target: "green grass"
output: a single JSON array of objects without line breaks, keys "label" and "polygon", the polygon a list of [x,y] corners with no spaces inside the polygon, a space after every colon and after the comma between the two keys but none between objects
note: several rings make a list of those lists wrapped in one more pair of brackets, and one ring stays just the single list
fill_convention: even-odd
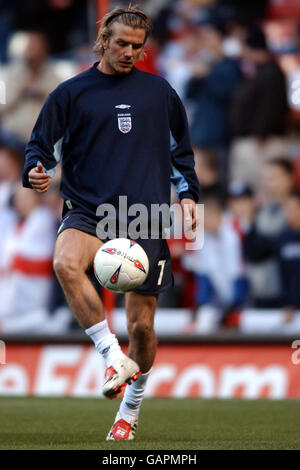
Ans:
[{"label": "green grass", "polygon": [[135,441],[112,442],[105,439],[119,405],[119,400],[110,401],[102,399],[72,398],[0,397],[0,449],[106,449],[183,450],[216,449],[300,449],[300,402],[289,400],[270,401],[266,400],[213,400],[191,399],[145,399],[142,408],[139,427]]}]

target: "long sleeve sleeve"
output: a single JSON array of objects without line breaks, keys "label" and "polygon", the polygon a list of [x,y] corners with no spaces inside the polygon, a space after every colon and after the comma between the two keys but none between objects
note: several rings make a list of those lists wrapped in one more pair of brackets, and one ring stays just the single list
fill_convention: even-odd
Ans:
[{"label": "long sleeve sleeve", "polygon": [[199,198],[199,192],[200,190],[196,174],[194,168],[194,156],[190,141],[188,125],[186,114],[182,103],[176,92],[172,88],[169,100],[170,130],[171,167],[171,181],[176,186],[179,199],[190,198],[197,202]]},{"label": "long sleeve sleeve", "polygon": [[58,163],[60,156],[60,150],[67,123],[67,103],[61,98],[60,94],[53,92],[48,97],[40,113],[31,135],[31,137],[26,147],[25,156],[25,163],[23,173],[23,186],[27,187],[31,187],[28,178],[28,174],[31,169],[36,166],[38,161],[42,163],[46,171],[50,172]]}]

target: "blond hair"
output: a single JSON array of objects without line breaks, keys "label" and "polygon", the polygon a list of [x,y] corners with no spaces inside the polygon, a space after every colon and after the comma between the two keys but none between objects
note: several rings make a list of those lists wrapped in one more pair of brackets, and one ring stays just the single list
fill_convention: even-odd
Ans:
[{"label": "blond hair", "polygon": [[93,51],[96,55],[103,56],[104,50],[102,43],[104,37],[107,38],[111,37],[112,31],[111,26],[116,22],[120,22],[127,26],[129,26],[134,29],[141,29],[145,30],[145,43],[147,38],[152,30],[152,22],[148,17],[141,9],[136,6],[129,5],[127,8],[120,8],[118,7],[107,13],[100,21],[100,26],[98,32],[97,38],[93,47]]}]

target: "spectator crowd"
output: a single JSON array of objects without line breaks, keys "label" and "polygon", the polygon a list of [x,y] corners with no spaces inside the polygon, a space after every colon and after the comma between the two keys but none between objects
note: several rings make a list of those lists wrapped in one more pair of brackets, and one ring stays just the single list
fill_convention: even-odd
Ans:
[{"label": "spectator crowd", "polygon": [[[180,96],[187,110],[192,145],[195,153],[195,167],[201,190],[199,203],[204,204],[204,245],[193,251],[184,251],[184,240],[169,240],[175,280],[175,290],[162,294],[159,303],[161,307],[200,309],[206,305],[219,308],[219,327],[233,326],[238,312],[246,308],[282,310],[285,322],[292,322],[300,305],[300,96],[300,7],[298,0],[283,0],[284,8],[274,0],[243,4],[232,0],[146,0],[139,5],[153,18],[154,30],[146,46],[146,58],[137,64],[139,68],[165,77]],[[0,331],[66,331],[74,326],[62,292],[53,274],[52,257],[62,204],[59,194],[59,164],[48,193],[40,194],[22,187],[21,182],[25,146],[43,103],[50,92],[62,81],[90,66],[97,59],[90,54],[95,33],[97,1],[93,6],[95,21],[91,25],[91,3],[86,0],[45,0],[24,2],[16,0],[0,7],[0,79],[5,85],[5,99],[0,104]],[[116,297],[116,305],[122,306],[123,298]],[[111,1],[110,7],[124,3]]]}]

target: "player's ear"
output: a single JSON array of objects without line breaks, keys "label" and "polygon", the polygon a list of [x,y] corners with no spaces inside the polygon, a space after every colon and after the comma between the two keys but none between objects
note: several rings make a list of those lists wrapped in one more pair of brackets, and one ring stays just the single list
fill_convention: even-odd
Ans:
[{"label": "player's ear", "polygon": [[109,37],[108,39],[108,37],[104,35],[102,38],[102,47],[104,51],[108,48]]},{"label": "player's ear", "polygon": [[137,59],[138,61],[145,60],[147,55],[147,54],[144,49],[144,46],[143,46],[139,54],[138,55]]}]

